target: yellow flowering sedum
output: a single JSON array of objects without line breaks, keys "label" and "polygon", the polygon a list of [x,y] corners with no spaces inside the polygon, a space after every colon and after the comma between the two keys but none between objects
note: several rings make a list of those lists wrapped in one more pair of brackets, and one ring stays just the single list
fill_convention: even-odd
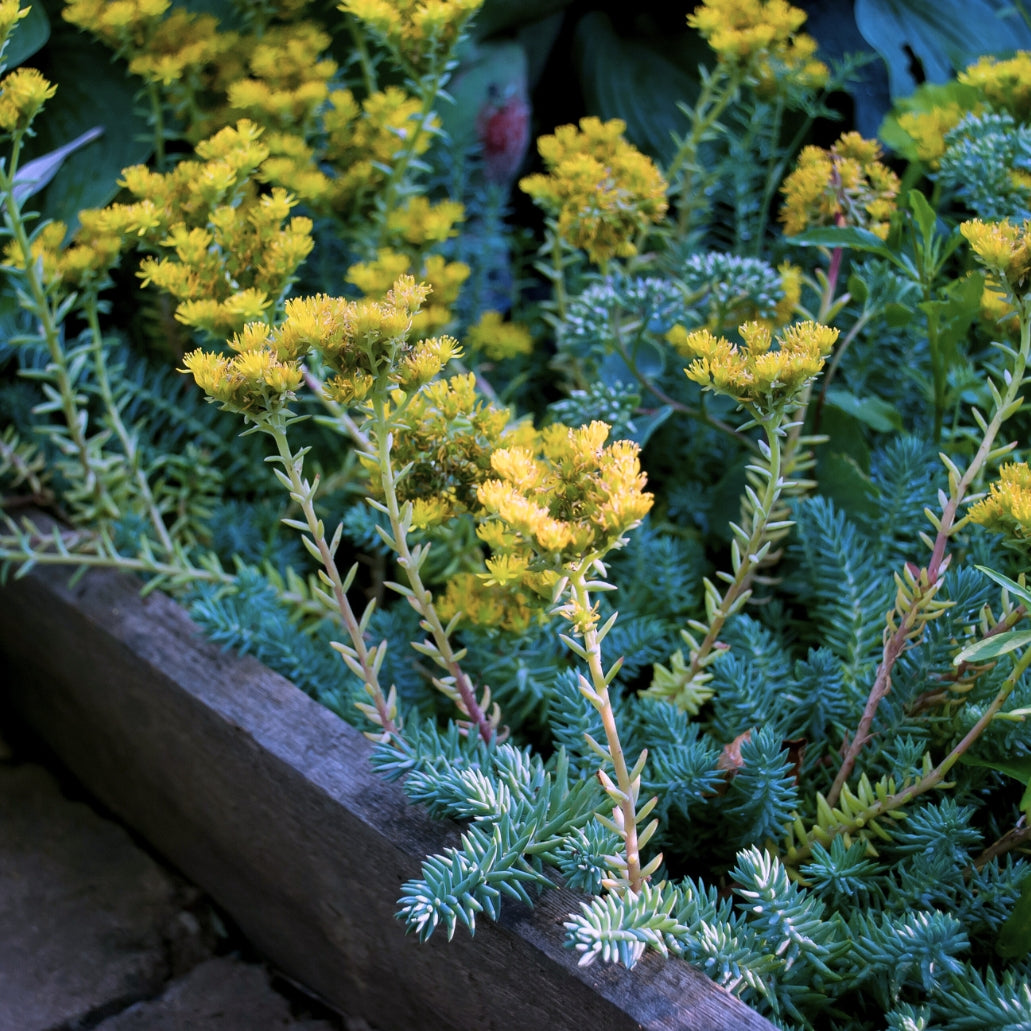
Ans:
[{"label": "yellow flowering sedum", "polygon": [[957,126],[966,115],[977,112],[977,108],[973,109],[962,107],[957,103],[951,102],[925,111],[912,111],[901,114],[898,119],[899,125],[915,142],[917,157],[926,162],[933,168],[937,168],[941,158],[945,151],[945,135]]},{"label": "yellow flowering sedum", "polygon": [[986,222],[976,219],[961,224],[960,231],[969,243],[977,258],[989,274],[989,281],[999,285],[1016,297],[1024,297],[1031,282],[1031,222],[1025,220],[1020,227],[1008,221]]},{"label": "yellow flowering sedum", "polygon": [[575,248],[583,249],[593,263],[604,264],[614,257],[629,257],[637,253],[635,237],[651,224],[660,222],[667,211],[667,184],[653,162],[624,139],[625,123],[617,118],[604,123],[594,116],[581,119],[578,127],[566,124],[538,140],[538,148],[549,173],[531,175],[520,180],[520,188],[556,219],[558,235]]},{"label": "yellow flowering sedum", "polygon": [[483,0],[341,0],[338,9],[358,19],[401,59],[402,64],[411,64],[416,71],[426,70],[452,50],[465,26],[482,5]]},{"label": "yellow flowering sedum", "polygon": [[957,76],[959,82],[977,88],[991,106],[997,110],[1006,110],[1019,122],[1026,122],[1031,115],[1031,52],[1020,51],[1010,58],[1000,59],[990,55],[985,56],[969,66]]},{"label": "yellow flowering sedum", "polygon": [[421,390],[408,396],[395,395],[392,413],[403,403],[403,429],[395,434],[391,458],[397,468],[407,470],[398,483],[398,500],[413,503],[413,525],[424,528],[441,524],[453,518],[479,509],[477,490],[492,475],[491,454],[505,442],[518,443],[531,439],[532,429],[528,424],[513,424],[510,410],[487,403],[478,395],[473,374],[461,374],[426,384]]},{"label": "yellow flowering sedum", "polygon": [[806,12],[782,0],[707,0],[687,16],[688,24],[700,34],[724,63],[744,68],[754,81],[760,94],[773,92],[779,82],[787,79],[806,88],[817,88],[826,84],[829,74],[828,66],[814,57],[818,46],[814,39],[800,30],[807,19]]},{"label": "yellow flowering sedum", "polygon": [[645,518],[653,503],[652,495],[644,491],[646,478],[640,467],[638,444],[624,440],[606,444],[611,427],[599,420],[575,430],[557,423],[540,431],[538,444],[500,448],[490,458],[495,477],[481,484],[476,495],[489,520],[477,531],[495,553],[484,577],[507,585],[512,580],[510,561],[498,562],[499,556],[515,556],[529,570],[560,570],[564,565],[592,555],[599,558],[622,541],[623,535]]},{"label": "yellow flowering sedum", "polygon": [[57,89],[35,68],[18,68],[3,77],[0,81],[0,129],[9,132],[25,132],[48,99],[55,95]]},{"label": "yellow flowering sedum", "polygon": [[984,526],[989,530],[1005,535],[1011,543],[1026,547],[1031,541],[1031,469],[1026,462],[1012,462],[1003,465],[1000,470],[999,479],[991,484],[987,496],[972,506],[968,513],[971,521]]},{"label": "yellow flowering sedum", "polygon": [[466,340],[470,348],[480,352],[494,362],[532,353],[533,347],[533,339],[527,328],[517,323],[504,321],[502,314],[496,311],[485,311],[476,324],[470,327],[466,335]]},{"label": "yellow flowering sedum", "polygon": [[419,264],[406,254],[388,249],[382,249],[374,261],[352,264],[345,279],[370,296],[381,295],[399,276],[413,274],[430,287],[431,304],[423,306],[414,314],[411,327],[412,333],[426,335],[438,332],[452,320],[451,306],[457,300],[462,286],[471,272],[469,266],[461,262],[449,262],[440,255],[429,255]]},{"label": "yellow flowering sedum", "polygon": [[795,403],[809,382],[820,372],[838,337],[838,330],[812,322],[803,322],[787,327],[774,336],[769,327],[756,321],[740,326],[740,333],[745,345],[739,347],[705,329],[689,332],[678,324],[668,335],[669,341],[682,356],[694,359],[686,371],[688,378],[704,387],[729,396],[766,414],[782,410]]},{"label": "yellow flowering sedum", "polygon": [[864,139],[858,132],[845,133],[829,150],[807,145],[800,154],[795,169],[787,178],[781,188],[784,198],[781,214],[785,234],[792,235],[811,227],[833,225],[865,228],[884,239],[887,235],[891,216],[895,209],[900,182],[896,174],[880,161],[881,147],[876,141]]}]

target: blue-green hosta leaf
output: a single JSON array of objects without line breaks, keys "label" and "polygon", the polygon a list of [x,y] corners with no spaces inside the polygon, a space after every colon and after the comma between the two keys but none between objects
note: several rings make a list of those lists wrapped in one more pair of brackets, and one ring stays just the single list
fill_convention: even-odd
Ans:
[{"label": "blue-green hosta leaf", "polygon": [[582,88],[589,112],[605,120],[620,118],[627,124],[626,136],[632,143],[665,165],[674,154],[673,134],[683,135],[688,129],[687,121],[676,105],[681,102],[692,103],[700,88],[692,71],[706,58],[707,48],[698,43],[697,59],[693,59],[694,38],[685,31],[675,60],[654,41],[645,38],[618,35],[605,13],[594,11],[584,16],[577,25],[574,47]]},{"label": "blue-green hosta leaf", "polygon": [[112,61],[109,50],[83,37],[71,26],[55,24],[47,49],[49,76],[58,89],[34,124],[36,133],[31,152],[25,154],[27,160],[42,158],[93,128],[103,128],[103,135],[66,157],[58,173],[33,206],[44,218],[61,220],[74,229],[80,209],[105,206],[118,191],[118,181],[125,167],[146,161],[152,151],[152,132],[135,104],[140,81],[128,75],[123,62]]},{"label": "blue-green hosta leaf", "polygon": [[4,56],[4,64],[10,69],[22,64],[45,45],[50,35],[50,21],[41,3],[33,3],[29,9],[29,13],[20,20],[10,36]]},{"label": "blue-green hosta leaf", "polygon": [[890,91],[893,98],[909,96],[922,81],[945,82],[955,72],[982,55],[1031,47],[1031,31],[1013,12],[1013,5],[1007,0],[856,0],[854,10],[857,27],[866,41],[884,60],[888,69]]},{"label": "blue-green hosta leaf", "polygon": [[897,263],[897,255],[881,238],[871,231],[857,227],[824,226],[810,229],[787,238],[787,242],[801,246],[817,246],[831,248],[845,248],[868,252]]}]

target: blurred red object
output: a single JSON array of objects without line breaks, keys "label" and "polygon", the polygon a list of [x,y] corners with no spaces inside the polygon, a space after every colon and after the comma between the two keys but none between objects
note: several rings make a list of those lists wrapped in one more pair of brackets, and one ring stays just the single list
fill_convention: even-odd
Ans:
[{"label": "blurred red object", "polygon": [[485,177],[489,182],[505,185],[510,184],[519,171],[525,159],[530,140],[530,109],[527,99],[518,91],[511,88],[503,90],[492,84],[488,91],[488,99],[477,115],[476,124],[476,134],[480,144]]}]

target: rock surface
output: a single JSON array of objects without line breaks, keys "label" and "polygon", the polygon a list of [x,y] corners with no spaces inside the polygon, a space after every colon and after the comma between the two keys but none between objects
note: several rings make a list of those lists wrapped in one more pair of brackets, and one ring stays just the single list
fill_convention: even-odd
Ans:
[{"label": "rock surface", "polygon": [[280,993],[265,966],[223,953],[235,944],[216,932],[217,917],[200,892],[151,857],[122,826],[66,793],[56,774],[26,754],[16,733],[0,740],[0,1031],[64,1031],[87,1026],[103,1031],[267,1031],[361,1031],[297,992]]}]

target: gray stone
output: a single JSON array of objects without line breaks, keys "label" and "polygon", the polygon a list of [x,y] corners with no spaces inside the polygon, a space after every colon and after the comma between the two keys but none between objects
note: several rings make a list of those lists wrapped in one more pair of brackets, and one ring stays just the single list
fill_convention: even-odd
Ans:
[{"label": "gray stone", "polygon": [[294,1031],[333,1031],[333,1026],[321,1020],[296,1019],[292,1016],[287,1000],[273,989],[263,967],[226,957],[208,959],[183,977],[171,983],[158,999],[134,1005],[101,1023],[95,1031],[253,1031],[273,1031],[284,1027]]},{"label": "gray stone", "polygon": [[0,1030],[41,1031],[94,1014],[113,1012],[134,1001],[157,994],[169,974],[169,941],[183,951],[182,906],[185,888],[135,844],[121,827],[102,818],[87,805],[68,800],[45,768],[32,764],[0,766]]}]

